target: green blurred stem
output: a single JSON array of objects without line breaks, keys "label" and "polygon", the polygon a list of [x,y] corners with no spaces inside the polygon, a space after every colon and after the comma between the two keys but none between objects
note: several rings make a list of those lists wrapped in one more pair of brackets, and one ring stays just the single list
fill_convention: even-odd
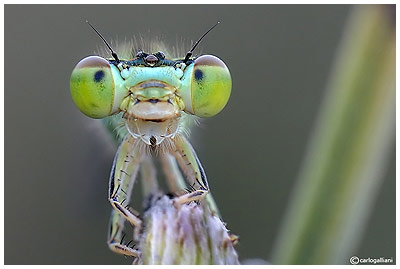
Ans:
[{"label": "green blurred stem", "polygon": [[290,202],[288,210],[273,253],[272,262],[278,264],[348,264],[349,258],[354,255],[370,215],[386,170],[388,159],[394,148],[395,124],[395,24],[387,6],[376,6],[357,5],[353,10],[345,32],[330,79],[327,91],[311,141]]}]

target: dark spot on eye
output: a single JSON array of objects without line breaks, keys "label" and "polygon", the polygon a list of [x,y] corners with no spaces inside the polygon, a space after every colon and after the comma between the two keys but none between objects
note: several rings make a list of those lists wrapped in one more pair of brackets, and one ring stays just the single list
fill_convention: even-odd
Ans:
[{"label": "dark spot on eye", "polygon": [[194,76],[195,74],[195,79],[198,80],[202,80],[203,78],[203,73],[200,69],[196,69],[195,72]]},{"label": "dark spot on eye", "polygon": [[100,70],[96,72],[94,76],[94,81],[96,82],[100,82],[104,77],[104,71],[102,70]]}]

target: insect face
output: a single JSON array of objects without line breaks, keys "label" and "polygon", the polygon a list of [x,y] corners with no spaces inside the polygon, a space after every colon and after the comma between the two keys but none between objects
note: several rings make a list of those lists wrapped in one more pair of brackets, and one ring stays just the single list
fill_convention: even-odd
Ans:
[{"label": "insect face", "polygon": [[139,51],[135,59],[129,60],[109,60],[96,56],[90,56],[80,61],[73,70],[70,83],[72,97],[78,108],[89,117],[98,118],[103,118],[122,111],[128,131],[136,138],[140,137],[147,145],[159,145],[165,138],[174,136],[179,128],[178,121],[182,111],[200,117],[212,117],[221,111],[228,101],[231,90],[231,77],[227,67],[223,61],[213,55],[204,55],[192,60],[167,60],[162,52],[149,54]]}]

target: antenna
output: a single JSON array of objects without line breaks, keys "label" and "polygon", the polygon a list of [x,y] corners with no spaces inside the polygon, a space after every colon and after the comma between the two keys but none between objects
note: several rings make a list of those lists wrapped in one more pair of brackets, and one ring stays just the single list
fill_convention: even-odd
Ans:
[{"label": "antenna", "polygon": [[221,23],[219,21],[214,25],[199,38],[193,46],[187,53],[183,61],[185,63],[187,62],[192,55],[192,54],[194,50],[203,38],[212,30],[219,24]]},{"label": "antenna", "polygon": [[86,23],[89,24],[89,25],[97,34],[104,42],[105,44],[111,52],[111,54],[113,57],[117,62],[118,63],[120,63],[120,61],[118,57],[116,52],[114,51],[106,40],[94,26],[90,24],[88,20],[86,20]]}]

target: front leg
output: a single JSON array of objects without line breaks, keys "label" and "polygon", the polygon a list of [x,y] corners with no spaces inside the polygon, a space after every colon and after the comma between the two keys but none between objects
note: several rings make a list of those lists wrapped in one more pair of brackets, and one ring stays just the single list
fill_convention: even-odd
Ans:
[{"label": "front leg", "polygon": [[[171,192],[175,193],[186,188],[186,184],[184,178],[179,170],[177,162],[175,157],[169,153],[163,153],[160,158],[163,169],[167,179],[167,183]],[[208,193],[205,198],[209,207],[214,214],[221,218],[221,215],[214,199],[210,192]]]},{"label": "front leg", "polygon": [[136,146],[136,140],[131,137],[128,137],[121,143],[114,160],[110,176],[109,187],[109,198],[108,198],[114,209],[111,215],[108,239],[108,244],[111,250],[118,253],[130,256],[138,257],[139,255],[138,251],[123,243],[123,238],[122,234],[125,222],[127,219],[135,228],[135,239],[138,239],[138,237],[142,221],[129,209],[129,204],[132,190],[137,174],[141,158],[140,152]]},{"label": "front leg", "polygon": [[205,172],[201,165],[193,148],[186,138],[182,136],[178,136],[173,139],[175,146],[175,148],[172,153],[175,157],[180,167],[188,180],[192,180],[192,184],[188,183],[195,189],[191,192],[175,198],[174,201],[175,204],[179,205],[193,201],[198,201],[205,197],[205,195],[209,192],[209,188]]}]

